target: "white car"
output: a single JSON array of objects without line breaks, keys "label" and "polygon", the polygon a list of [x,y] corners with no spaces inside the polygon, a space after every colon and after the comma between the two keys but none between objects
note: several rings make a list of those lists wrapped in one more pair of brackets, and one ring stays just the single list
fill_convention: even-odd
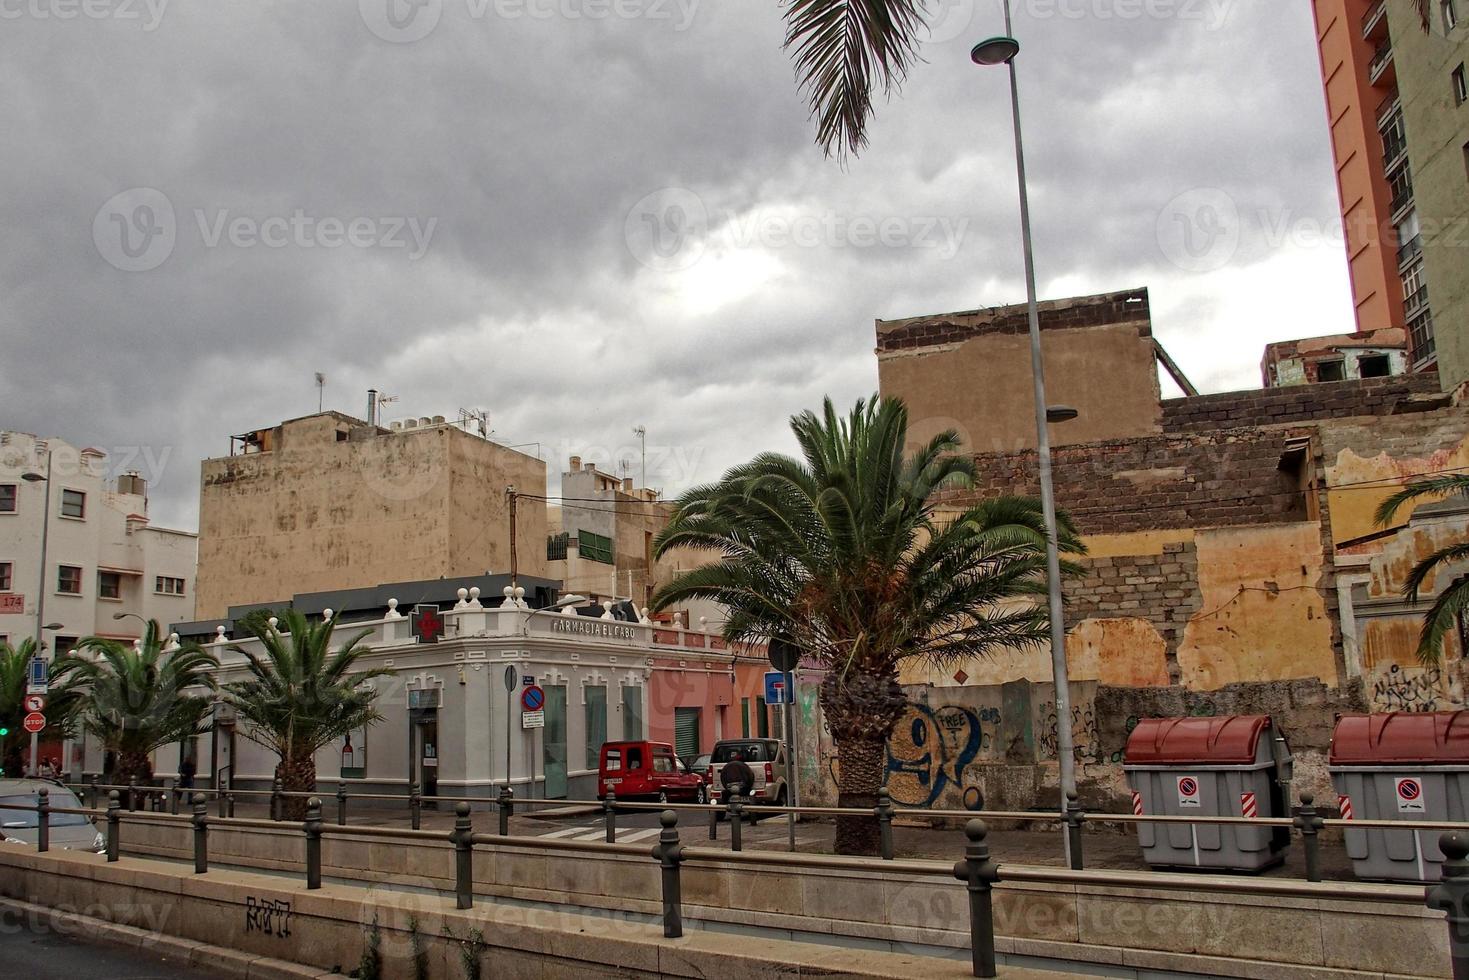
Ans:
[{"label": "white car", "polygon": [[[36,806],[39,801],[38,791],[42,788],[48,789],[48,803],[52,808],[80,809],[84,806],[68,788],[45,780],[25,779],[0,779],[0,843],[11,845],[24,845],[34,849],[38,842],[38,813],[33,810],[16,809],[15,805]],[[102,852],[105,848],[105,838],[86,815],[52,812],[49,816],[49,846],[53,848]]]}]

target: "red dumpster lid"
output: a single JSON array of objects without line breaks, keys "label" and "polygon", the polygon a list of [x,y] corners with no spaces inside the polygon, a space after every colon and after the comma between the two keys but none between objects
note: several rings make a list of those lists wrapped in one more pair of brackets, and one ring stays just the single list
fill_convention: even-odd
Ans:
[{"label": "red dumpster lid", "polygon": [[1403,712],[1365,715],[1347,715],[1338,719],[1332,738],[1329,759],[1330,765],[1375,765],[1403,763],[1469,764],[1469,710],[1418,713]]},{"label": "red dumpster lid", "polygon": [[1125,764],[1154,765],[1179,763],[1228,764],[1246,764],[1255,762],[1259,737],[1271,725],[1268,715],[1147,719],[1140,720],[1129,737],[1124,756]]}]

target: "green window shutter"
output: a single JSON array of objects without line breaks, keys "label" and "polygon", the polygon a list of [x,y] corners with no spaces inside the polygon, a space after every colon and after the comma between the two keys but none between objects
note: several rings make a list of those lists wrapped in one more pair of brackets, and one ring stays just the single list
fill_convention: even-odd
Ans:
[{"label": "green window shutter", "polygon": [[750,698],[742,698],[741,703],[741,737],[746,738],[750,736]]},{"label": "green window shutter", "polygon": [[611,538],[583,530],[578,532],[579,554],[581,558],[607,564],[614,564],[613,544]]},{"label": "green window shutter", "polygon": [[699,745],[700,709],[696,707],[677,707],[675,711],[675,753],[681,757],[690,758],[700,753]]},{"label": "green window shutter", "polygon": [[586,755],[586,769],[598,768],[601,745],[607,740],[607,690],[605,686],[585,687]]},{"label": "green window shutter", "polygon": [[761,738],[769,738],[769,718],[765,700],[762,696],[758,696],[756,700],[757,714],[757,736]]},{"label": "green window shutter", "polygon": [[639,740],[643,738],[642,697],[641,688],[634,686],[625,686],[621,688],[623,708],[623,732],[622,736],[624,740]]}]

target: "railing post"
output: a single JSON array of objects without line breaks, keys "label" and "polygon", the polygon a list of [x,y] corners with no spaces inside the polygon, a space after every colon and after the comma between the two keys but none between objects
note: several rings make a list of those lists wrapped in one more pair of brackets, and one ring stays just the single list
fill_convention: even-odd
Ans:
[{"label": "railing post", "polygon": [[227,814],[229,818],[235,818],[235,795],[231,789],[225,793],[227,804]]},{"label": "railing post", "polygon": [[874,809],[875,815],[878,821],[880,836],[880,855],[883,860],[894,860],[892,833],[892,823],[894,812],[889,791],[886,787],[882,787],[877,790],[878,802]]},{"label": "railing post", "polygon": [[37,848],[38,852],[47,852],[49,848],[49,819],[50,815],[49,794],[49,789],[42,787],[37,792],[38,804],[37,817],[38,821]]},{"label": "railing post", "polygon": [[1444,833],[1439,840],[1439,847],[1445,857],[1442,867],[1442,881],[1426,890],[1426,903],[1429,908],[1444,911],[1447,916],[1452,973],[1454,980],[1469,980],[1469,859],[1469,839],[1455,833]]},{"label": "railing post", "polygon": [[604,811],[605,843],[616,843],[616,820],[615,813],[616,799],[615,790],[609,789],[603,801]]},{"label": "railing post", "polygon": [[215,787],[217,798],[217,815],[221,818],[232,815],[227,813],[226,808],[227,798],[229,791],[228,777],[218,779]]},{"label": "railing post", "polygon": [[421,813],[422,803],[421,792],[419,783],[415,782],[410,785],[410,809],[411,829],[418,830],[421,826]]},{"label": "railing post", "polygon": [[314,796],[308,799],[303,829],[306,837],[306,860],[307,890],[321,889],[322,801]]},{"label": "railing post", "polygon": [[744,806],[740,798],[736,788],[731,788],[728,795],[728,817],[731,827],[731,851],[742,851],[742,831]]},{"label": "railing post", "polygon": [[1082,835],[1082,825],[1085,820],[1085,815],[1079,803],[1078,794],[1074,789],[1066,792],[1066,808],[1065,817],[1070,856],[1070,866],[1072,870],[1084,870]]},{"label": "railing post", "polygon": [[470,817],[470,804],[461,801],[455,806],[456,818],[452,837],[455,850],[456,908],[463,910],[471,909],[473,905],[473,854],[472,825]]},{"label": "railing post", "polygon": [[95,776],[87,786],[87,808],[92,809],[97,809],[97,780]]},{"label": "railing post", "polygon": [[1314,795],[1310,793],[1301,793],[1301,804],[1297,809],[1293,821],[1295,828],[1301,832],[1305,857],[1307,881],[1321,882],[1319,847],[1319,832],[1325,824],[1314,806]]},{"label": "railing post", "polygon": [[969,896],[973,975],[977,977],[992,978],[997,976],[992,897],[992,884],[999,880],[999,867],[991,860],[986,840],[987,828],[983,820],[973,819],[966,824],[965,831],[968,841],[965,858],[955,864],[953,873],[956,878],[966,883]]},{"label": "railing post", "polygon": [[339,784],[336,795],[337,803],[337,822],[339,826],[343,826],[347,825],[347,806],[348,796],[345,781],[339,781]]},{"label": "railing post", "polygon": [[193,825],[195,874],[206,874],[208,865],[208,830],[207,799],[203,793],[195,793],[192,800],[192,827]]},{"label": "railing post", "polygon": [[184,790],[176,786],[169,788],[169,803],[171,815],[179,815],[180,801],[184,794]]},{"label": "railing post", "polygon": [[281,821],[283,817],[283,780],[277,777],[273,782],[270,799],[270,819],[274,821]]},{"label": "railing post", "polygon": [[509,820],[513,813],[513,790],[507,785],[501,789],[499,796],[497,800],[499,821],[499,836],[509,836]]},{"label": "railing post", "polygon": [[682,936],[680,864],[683,859],[681,845],[677,828],[677,814],[672,811],[662,811],[659,819],[662,827],[658,844],[653,847],[651,852],[654,859],[659,861],[661,866],[664,933],[666,938],[678,938]]},{"label": "railing post", "polygon": [[120,795],[117,790],[110,790],[107,811],[107,826],[106,849],[108,862],[116,862],[119,858],[120,840],[121,806]]},{"label": "railing post", "polygon": [[129,777],[128,800],[128,808],[129,812],[135,812],[137,809],[137,790],[138,780],[136,776]]},{"label": "railing post", "polygon": [[713,841],[717,839],[717,831],[719,811],[716,805],[709,810],[709,840]]}]

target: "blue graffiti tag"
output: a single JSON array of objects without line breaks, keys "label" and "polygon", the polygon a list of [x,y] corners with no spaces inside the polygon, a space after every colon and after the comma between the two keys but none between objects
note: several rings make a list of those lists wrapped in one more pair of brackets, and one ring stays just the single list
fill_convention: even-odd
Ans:
[{"label": "blue graffiti tag", "polygon": [[967,708],[950,706],[933,709],[925,705],[913,704],[889,740],[885,781],[894,801],[911,806],[932,806],[951,785],[963,793],[965,768],[977,758],[987,739],[981,725],[981,717],[993,724],[999,721],[999,709],[987,708],[977,713]]}]

